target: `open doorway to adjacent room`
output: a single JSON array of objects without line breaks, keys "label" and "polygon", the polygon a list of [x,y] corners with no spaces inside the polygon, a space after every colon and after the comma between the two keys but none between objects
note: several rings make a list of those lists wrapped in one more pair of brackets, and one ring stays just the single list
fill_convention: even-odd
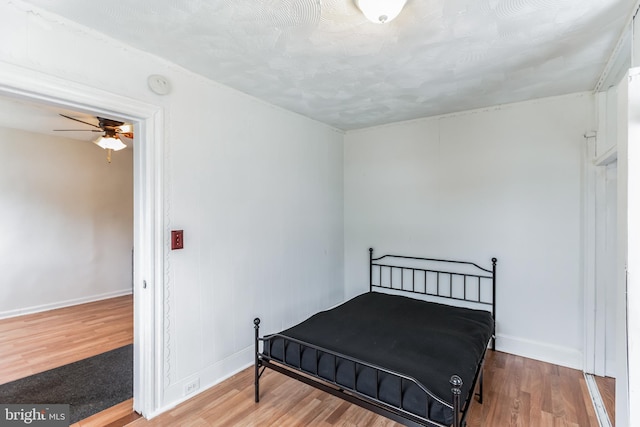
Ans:
[{"label": "open doorway to adjacent room", "polygon": [[[23,99],[0,97],[0,149],[5,165],[0,172],[0,201],[3,206],[0,221],[4,228],[0,251],[4,263],[2,285],[0,289],[0,357],[4,362],[0,371],[0,385],[34,375],[133,344],[133,244],[134,238],[133,209],[133,125],[115,117],[104,118],[89,112],[80,112]],[[129,412],[132,412],[133,360],[129,352],[123,361],[129,374],[124,384],[113,389],[132,390],[127,395]],[[118,151],[96,145],[105,136],[116,136]]]},{"label": "open doorway to adjacent room", "polygon": [[[163,170],[164,148],[164,119],[162,107],[129,97],[110,92],[105,88],[98,88],[5,63],[0,63],[0,96],[64,109],[74,112],[120,120],[134,125],[135,142],[133,148],[133,246],[135,250],[133,256],[133,379],[133,410],[145,417],[152,417],[162,404],[161,393],[163,386],[162,368],[163,354],[163,331],[160,324],[163,316],[164,238],[164,185]],[[131,252],[126,255],[131,263]],[[114,153],[112,162],[118,161]],[[98,148],[103,157],[105,152]]]}]

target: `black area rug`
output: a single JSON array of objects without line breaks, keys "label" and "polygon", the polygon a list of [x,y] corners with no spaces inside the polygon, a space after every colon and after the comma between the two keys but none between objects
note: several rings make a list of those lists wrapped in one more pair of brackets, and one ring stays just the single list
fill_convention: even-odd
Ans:
[{"label": "black area rug", "polygon": [[133,345],[128,345],[105,353],[8,383],[0,385],[0,404],[70,404],[70,420],[72,424],[78,421],[133,397]]}]

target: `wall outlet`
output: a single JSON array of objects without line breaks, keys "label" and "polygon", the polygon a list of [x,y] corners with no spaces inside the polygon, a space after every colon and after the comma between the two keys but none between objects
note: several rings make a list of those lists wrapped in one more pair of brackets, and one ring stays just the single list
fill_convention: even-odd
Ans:
[{"label": "wall outlet", "polygon": [[200,388],[200,382],[199,378],[185,384],[184,389],[184,394],[185,396],[193,393]]}]

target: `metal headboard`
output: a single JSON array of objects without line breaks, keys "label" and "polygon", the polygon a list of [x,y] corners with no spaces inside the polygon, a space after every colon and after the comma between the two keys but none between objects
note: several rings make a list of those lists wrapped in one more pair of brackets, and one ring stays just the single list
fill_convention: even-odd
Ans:
[{"label": "metal headboard", "polygon": [[[370,280],[370,292],[375,288],[391,289],[390,290],[420,294],[441,299],[447,299],[491,306],[491,312],[495,322],[496,316],[496,270],[497,258],[491,258],[492,265],[491,269],[484,268],[472,262],[453,260],[394,255],[389,254],[374,258],[373,253],[373,248],[369,248],[370,266],[369,272]],[[398,265],[398,260],[407,260],[439,263],[444,268],[433,268],[420,266]],[[491,285],[491,298],[483,298],[482,287]],[[423,276],[423,289],[419,289],[416,285],[420,280],[416,276]],[[388,284],[383,283],[383,271],[388,270]],[[378,283],[374,283],[374,268],[379,270]],[[399,283],[394,284],[394,274],[399,270]],[[454,285],[463,290],[454,296]],[[407,288],[404,283],[409,282],[412,286]],[[463,268],[458,272],[454,266]],[[458,279],[462,282],[454,283],[454,279]],[[441,280],[442,276],[449,280]]]}]

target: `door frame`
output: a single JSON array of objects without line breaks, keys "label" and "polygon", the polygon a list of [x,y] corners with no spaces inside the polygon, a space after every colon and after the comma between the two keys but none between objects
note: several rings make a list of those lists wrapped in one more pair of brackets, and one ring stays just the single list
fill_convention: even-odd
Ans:
[{"label": "door frame", "polygon": [[[607,166],[617,161],[617,151],[615,147],[597,158],[587,159],[586,193],[585,197],[587,214],[584,228],[586,245],[585,276],[585,325],[584,372],[600,376],[607,376],[606,363],[606,338],[607,286],[617,286],[615,270],[609,267],[604,257],[605,253],[605,244],[608,237],[606,233],[607,228]],[[587,152],[594,152],[593,141],[587,141]]]},{"label": "door frame", "polygon": [[163,111],[161,107],[14,65],[0,62],[0,95],[92,114],[112,115],[132,122],[136,127],[136,142],[134,146],[134,168],[133,172],[134,190],[134,282],[133,286],[134,306],[134,410],[147,418],[154,416],[161,404],[161,391],[163,386],[162,367],[163,278],[164,272],[163,194],[164,126]]},{"label": "door frame", "polygon": [[625,239],[621,244],[626,270],[620,265],[621,285],[625,286],[627,307],[626,314],[627,350],[626,359],[628,371],[628,384],[616,384],[616,397],[621,387],[625,385],[628,396],[628,425],[640,425],[640,409],[637,404],[640,398],[640,352],[639,348],[640,316],[639,312],[640,306],[640,222],[639,218],[640,214],[640,67],[631,68],[628,75],[627,98],[627,113],[624,119],[626,126],[627,134],[621,152],[621,157],[626,163],[621,167],[622,171],[618,178],[623,180],[623,189],[620,197],[624,199],[619,205],[624,207],[621,227],[625,233]]}]

